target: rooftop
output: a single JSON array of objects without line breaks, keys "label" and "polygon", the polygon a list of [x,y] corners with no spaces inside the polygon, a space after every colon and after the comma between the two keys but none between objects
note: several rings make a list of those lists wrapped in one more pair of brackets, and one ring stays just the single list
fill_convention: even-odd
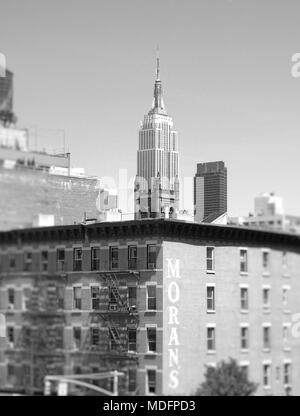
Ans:
[{"label": "rooftop", "polygon": [[82,224],[21,229],[0,232],[0,246],[18,245],[35,243],[38,244],[46,241],[65,242],[69,241],[74,242],[79,242],[100,239],[107,239],[147,237],[148,236],[160,238],[169,241],[180,241],[192,244],[201,244],[228,245],[241,245],[257,247],[270,247],[280,249],[288,249],[296,252],[300,252],[300,236],[294,234],[271,230],[265,230],[247,227],[186,222],[181,220],[167,219],[144,219],[138,220],[112,222],[99,222],[86,225]]}]

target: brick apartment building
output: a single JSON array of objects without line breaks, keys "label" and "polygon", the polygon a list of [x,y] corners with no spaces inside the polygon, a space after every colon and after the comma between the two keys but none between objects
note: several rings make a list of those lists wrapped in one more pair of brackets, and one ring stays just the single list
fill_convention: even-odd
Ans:
[{"label": "brick apartment building", "polygon": [[[7,338],[0,345],[0,390],[43,392],[43,377],[47,374],[73,374],[107,371],[117,369],[126,374],[118,380],[120,394],[145,394],[184,395],[193,394],[204,378],[205,365],[214,365],[222,359],[235,358],[248,374],[250,380],[259,383],[257,395],[284,395],[289,388],[292,395],[300,395],[300,339],[294,319],[299,310],[300,282],[300,240],[298,236],[246,228],[190,223],[164,219],[151,219],[114,223],[101,223],[15,230],[0,233],[0,312],[6,316]],[[110,380],[101,381],[103,387],[110,389]]]}]

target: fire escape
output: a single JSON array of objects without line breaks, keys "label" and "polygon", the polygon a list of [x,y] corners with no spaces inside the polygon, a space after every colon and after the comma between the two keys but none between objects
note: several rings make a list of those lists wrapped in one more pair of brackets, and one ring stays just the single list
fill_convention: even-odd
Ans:
[{"label": "fire escape", "polygon": [[[100,283],[99,290],[92,298],[92,310],[89,314],[87,325],[87,333],[77,354],[77,365],[85,370],[92,369],[96,367],[96,371],[112,371],[117,370],[125,373],[128,376],[120,378],[119,385],[120,394],[133,394],[134,392],[130,389],[129,372],[137,370],[138,360],[136,352],[136,348],[130,348],[129,331],[136,332],[138,324],[138,315],[136,305],[136,298],[134,302],[129,296],[129,290],[126,284],[129,277],[134,277],[135,283],[139,276],[139,272],[98,272],[99,282]],[[101,386],[106,388],[109,386],[101,384]]]},{"label": "fire escape", "polygon": [[48,278],[43,280],[40,275],[33,287],[26,303],[26,309],[22,315],[23,322],[21,330],[17,338],[13,349],[7,351],[7,356],[18,368],[18,387],[23,389],[26,394],[42,394],[43,390],[43,381],[45,376],[63,372],[65,362],[65,358],[63,340],[63,334],[65,323],[65,315],[62,308],[61,299],[58,295],[59,288],[63,289],[62,284]]}]

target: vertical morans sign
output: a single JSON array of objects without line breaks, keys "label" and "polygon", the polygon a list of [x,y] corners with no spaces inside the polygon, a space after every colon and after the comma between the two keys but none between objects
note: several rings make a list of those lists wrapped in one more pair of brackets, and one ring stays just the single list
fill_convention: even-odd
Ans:
[{"label": "vertical morans sign", "polygon": [[167,258],[167,271],[166,278],[164,281],[164,358],[163,356],[164,364],[163,366],[164,370],[164,393],[174,394],[178,393],[180,386],[180,332],[179,328],[180,322],[180,285],[181,281],[180,270],[180,260],[175,258]]}]

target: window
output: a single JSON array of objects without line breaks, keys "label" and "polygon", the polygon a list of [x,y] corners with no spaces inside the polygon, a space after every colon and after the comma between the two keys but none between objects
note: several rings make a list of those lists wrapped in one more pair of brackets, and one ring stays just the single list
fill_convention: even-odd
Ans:
[{"label": "window", "polygon": [[147,328],[147,332],[148,350],[150,352],[156,352],[156,328]]},{"label": "window", "polygon": [[283,324],[283,341],[285,345],[288,342],[289,338],[289,324]]},{"label": "window", "polygon": [[63,249],[57,249],[56,255],[56,259],[57,271],[64,271],[65,267],[65,250]]},{"label": "window", "polygon": [[266,308],[270,308],[270,288],[263,288],[263,307]]},{"label": "window", "polygon": [[245,273],[248,272],[248,263],[247,265],[248,258],[248,254],[246,249],[240,249],[240,271],[241,273]]},{"label": "window", "polygon": [[8,263],[9,267],[9,269],[10,271],[14,271],[16,267],[16,260],[14,255],[9,255]]},{"label": "window", "polygon": [[249,365],[247,364],[242,364],[240,367],[245,378],[248,379],[249,377]]},{"label": "window", "polygon": [[73,305],[74,309],[79,309],[80,311],[82,302],[81,296],[82,288],[80,287],[74,287],[73,290],[73,297],[74,301]]},{"label": "window", "polygon": [[91,269],[92,271],[101,269],[100,268],[100,248],[98,247],[92,247],[91,250]]},{"label": "window", "polygon": [[206,263],[207,271],[214,271],[215,267],[214,262],[214,248],[212,247],[207,247],[206,250]]},{"label": "window", "polygon": [[286,386],[291,384],[291,363],[284,363],[283,367],[284,379],[284,385]]},{"label": "window", "polygon": [[74,347],[75,349],[79,349],[81,345],[81,327],[73,327],[73,333]]},{"label": "window", "polygon": [[91,341],[92,345],[98,345],[100,340],[100,333],[99,328],[95,327],[93,327],[90,329],[91,333]]},{"label": "window", "polygon": [[7,329],[7,337],[9,345],[12,348],[14,345],[15,338],[14,334],[15,335],[14,331],[14,327],[10,326],[8,326]]},{"label": "window", "polygon": [[240,300],[241,310],[246,311],[248,311],[249,305],[249,299],[248,292],[248,288],[245,287],[241,287],[240,290]]},{"label": "window", "polygon": [[156,310],[156,286],[154,285],[147,285],[147,310],[151,311],[152,310]]},{"label": "window", "polygon": [[244,350],[248,350],[249,348],[249,330],[248,326],[241,326],[240,330],[241,342],[241,349]]},{"label": "window", "polygon": [[215,327],[207,327],[207,351],[215,351],[216,347],[215,342],[216,334]]},{"label": "window", "polygon": [[135,287],[128,287],[128,301],[129,307],[136,307],[137,305],[137,288]]},{"label": "window", "polygon": [[282,253],[282,265],[283,267],[287,267],[288,263],[287,256],[287,252],[285,251],[283,252]]},{"label": "window", "polygon": [[15,366],[12,364],[8,364],[7,367],[7,384],[12,385],[14,385],[16,381]]},{"label": "window", "polygon": [[270,387],[271,369],[271,368],[270,364],[263,364],[263,383],[264,387]]},{"label": "window", "polygon": [[10,309],[14,309],[15,305],[15,290],[13,288],[9,288],[7,294],[8,292],[8,308]]},{"label": "window", "polygon": [[64,309],[64,287],[62,286],[58,286],[56,289],[57,293],[58,303],[58,308],[60,309]]},{"label": "window", "polygon": [[128,249],[128,269],[136,269],[137,265],[137,246],[129,246]]},{"label": "window", "polygon": [[265,273],[269,272],[269,254],[271,254],[267,251],[263,251],[262,255],[263,257],[263,272]]},{"label": "window", "polygon": [[271,347],[271,330],[270,326],[264,326],[263,329],[263,348],[269,350]]},{"label": "window", "polygon": [[148,245],[147,248],[147,268],[150,269],[155,269],[156,267],[156,260],[157,256],[156,245]]},{"label": "window", "polygon": [[41,270],[44,272],[48,271],[48,251],[42,251],[41,254]]},{"label": "window", "polygon": [[118,247],[110,247],[110,268],[113,269],[118,269],[119,265],[119,259],[118,261],[119,256],[119,252]]},{"label": "window", "polygon": [[128,351],[136,351],[136,343],[137,339],[136,334],[136,329],[128,329]]},{"label": "window", "polygon": [[63,340],[63,335],[64,331],[62,327],[57,327],[56,332],[57,330],[56,337],[56,348],[59,349],[63,349],[64,345]]},{"label": "window", "polygon": [[28,272],[32,270],[32,253],[30,252],[25,252],[24,255],[24,271]]},{"label": "window", "polygon": [[288,302],[288,289],[287,287],[283,287],[282,290],[282,302],[284,306],[287,306]]},{"label": "window", "polygon": [[80,248],[74,248],[73,253],[73,270],[76,271],[81,271],[82,269],[82,249]]},{"label": "window", "polygon": [[99,310],[100,306],[100,288],[97,286],[92,286],[91,289],[92,308],[94,310]]},{"label": "window", "polygon": [[23,303],[22,308],[23,310],[27,310],[29,301],[30,301],[31,292],[31,288],[27,287],[24,287],[23,291],[22,302]]},{"label": "window", "polygon": [[156,392],[156,370],[152,369],[148,369],[147,372],[147,386],[148,394],[155,394]]},{"label": "window", "polygon": [[129,369],[128,372],[128,391],[131,392],[135,392],[137,387],[136,382],[136,370],[134,369]]},{"label": "window", "polygon": [[207,286],[207,311],[215,311],[215,287],[213,286]]}]

